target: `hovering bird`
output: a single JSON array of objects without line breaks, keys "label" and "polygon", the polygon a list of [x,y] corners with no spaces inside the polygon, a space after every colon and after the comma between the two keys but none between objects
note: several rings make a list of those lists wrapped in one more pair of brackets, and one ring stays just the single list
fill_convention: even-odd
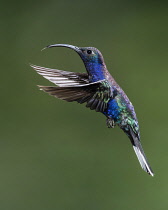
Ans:
[{"label": "hovering bird", "polygon": [[86,107],[88,107],[92,110],[103,113],[107,117],[106,121],[108,128],[114,128],[115,125],[118,125],[126,134],[129,138],[142,168],[144,170],[150,175],[153,176],[154,174],[148,162],[140,142],[140,135],[138,122],[134,108],[132,104],[125,93],[110,74],[106,67],[103,57],[100,51],[93,47],[79,47],[67,44],[54,44],[46,47],[46,48],[59,47],[64,47],[69,48],[73,50],[78,53],[82,60],[85,66],[87,73],[81,73],[71,72],[31,65],[32,68],[45,78],[53,83],[58,86],[39,86],[40,89],[57,98],[62,99],[66,101],[71,102],[75,101],[81,104],[86,103]]}]

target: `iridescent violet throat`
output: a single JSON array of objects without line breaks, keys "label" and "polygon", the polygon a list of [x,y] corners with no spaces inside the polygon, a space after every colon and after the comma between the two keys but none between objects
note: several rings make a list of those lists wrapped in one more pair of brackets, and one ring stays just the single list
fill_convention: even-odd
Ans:
[{"label": "iridescent violet throat", "polygon": [[39,86],[40,89],[55,97],[66,101],[71,102],[75,101],[81,104],[86,103],[86,107],[88,107],[92,110],[103,113],[107,117],[106,121],[108,128],[114,128],[115,125],[117,125],[126,133],[129,138],[131,142],[140,164],[143,170],[145,170],[149,175],[153,176],[154,174],[148,162],[140,142],[140,135],[138,122],[134,108],[127,96],[121,88],[116,82],[107,69],[102,55],[100,51],[93,47],[79,47],[67,44],[54,44],[46,47],[46,48],[59,47],[64,47],[69,48],[73,50],[78,53],[82,60],[85,66],[87,73],[82,73],[70,72],[54,69],[47,68],[33,65],[30,66],[39,74],[53,83],[58,86]]}]

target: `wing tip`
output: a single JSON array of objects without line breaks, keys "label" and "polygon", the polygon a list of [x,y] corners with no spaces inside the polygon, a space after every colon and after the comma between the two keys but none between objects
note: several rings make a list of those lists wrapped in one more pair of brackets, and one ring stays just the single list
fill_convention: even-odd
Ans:
[{"label": "wing tip", "polygon": [[29,62],[30,67],[34,68],[36,66],[34,64],[30,63]]},{"label": "wing tip", "polygon": [[43,68],[43,67],[35,65],[31,63],[29,63],[30,67],[31,67],[37,71],[39,68]]},{"label": "wing tip", "polygon": [[40,89],[38,90],[46,91],[47,86],[38,85],[36,86]]}]

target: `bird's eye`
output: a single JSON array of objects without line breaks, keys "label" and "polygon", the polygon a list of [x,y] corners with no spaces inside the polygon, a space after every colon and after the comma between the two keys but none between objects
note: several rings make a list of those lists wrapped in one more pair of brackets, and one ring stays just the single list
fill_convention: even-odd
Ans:
[{"label": "bird's eye", "polygon": [[92,50],[87,50],[87,54],[92,54]]}]

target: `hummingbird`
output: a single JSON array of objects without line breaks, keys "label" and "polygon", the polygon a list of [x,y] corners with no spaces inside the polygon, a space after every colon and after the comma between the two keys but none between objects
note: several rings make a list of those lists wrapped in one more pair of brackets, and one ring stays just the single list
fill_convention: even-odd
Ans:
[{"label": "hummingbird", "polygon": [[108,128],[113,128],[117,125],[121,128],[128,137],[129,138],[141,166],[143,170],[147,172],[149,175],[154,176],[154,174],[148,162],[141,144],[140,139],[140,135],[139,126],[135,111],[133,106],[126,94],[113,78],[107,69],[104,59],[100,51],[93,47],[79,47],[67,44],[53,44],[43,48],[64,47],[69,48],[75,51],[79,55],[82,60],[84,64],[86,69],[86,73],[79,73],[60,70],[42,67],[30,64],[31,66],[37,73],[41,75],[48,80],[57,86],[39,86],[40,89],[55,97],[66,101],[71,102],[75,101],[81,104],[86,103],[86,107],[97,112],[101,112],[106,118],[106,123]]}]

